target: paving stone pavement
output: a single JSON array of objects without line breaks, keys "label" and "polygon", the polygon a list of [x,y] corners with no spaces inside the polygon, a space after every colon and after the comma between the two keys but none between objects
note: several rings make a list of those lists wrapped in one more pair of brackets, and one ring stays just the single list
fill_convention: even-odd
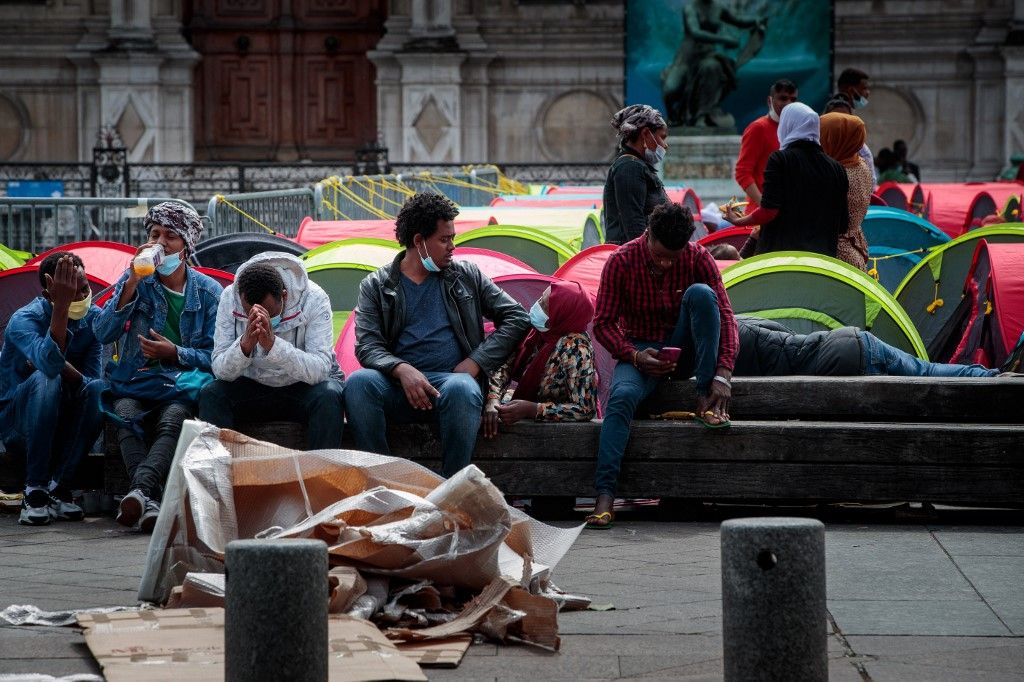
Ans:
[{"label": "paving stone pavement", "polygon": [[[827,523],[826,538],[830,622],[829,629],[830,678],[837,681],[892,680],[1024,680],[1024,528],[1016,526]],[[596,604],[613,604],[616,610],[569,613],[561,615],[562,652],[549,655],[519,646],[474,645],[458,670],[428,670],[430,679],[529,680],[636,679],[717,680],[722,678],[719,545],[718,523],[630,522],[624,519],[609,531],[586,531],[555,573],[555,582],[565,590],[591,596]],[[134,604],[148,538],[122,529],[107,517],[37,529],[18,526],[14,516],[0,516],[0,609],[10,604],[33,604],[46,610]],[[75,628],[0,627],[0,673],[100,673]]]}]

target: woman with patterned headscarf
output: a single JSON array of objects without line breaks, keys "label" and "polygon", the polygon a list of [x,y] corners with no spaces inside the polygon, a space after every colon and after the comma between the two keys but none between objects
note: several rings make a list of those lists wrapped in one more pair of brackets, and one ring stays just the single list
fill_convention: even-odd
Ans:
[{"label": "woman with patterned headscarf", "polygon": [[138,523],[144,532],[152,532],[159,512],[159,503],[183,421],[195,415],[196,403],[181,393],[167,398],[149,379],[169,376],[176,371],[210,372],[217,309],[222,288],[215,280],[194,270],[187,262],[194,252],[204,226],[193,207],[174,201],[158,204],[148,211],[144,223],[148,239],[138,250],[136,257],[158,245],[162,254],[151,274],[139,274],[132,262],[118,281],[112,296],[94,322],[94,333],[103,344],[117,342],[116,362],[109,372],[114,412],[119,420],[118,441],[131,482],[130,491],[120,502],[117,522],[130,527]]},{"label": "woman with patterned headscarf", "polygon": [[866,126],[859,117],[836,112],[823,115],[820,120],[821,145],[826,154],[841,164],[846,172],[849,184],[847,199],[849,215],[848,227],[845,233],[839,236],[836,257],[860,269],[865,269],[868,256],[868,244],[862,230],[862,223],[870,203],[873,184],[873,174],[859,154],[866,141]]},{"label": "woman with patterned headscarf", "polygon": [[617,132],[619,145],[618,154],[609,171],[603,193],[603,212],[605,228],[605,242],[620,245],[639,237],[646,228],[647,218],[656,206],[668,201],[663,185],[654,168],[662,161],[667,150],[668,128],[660,112],[650,106],[637,104],[626,107],[615,114],[611,123]]}]

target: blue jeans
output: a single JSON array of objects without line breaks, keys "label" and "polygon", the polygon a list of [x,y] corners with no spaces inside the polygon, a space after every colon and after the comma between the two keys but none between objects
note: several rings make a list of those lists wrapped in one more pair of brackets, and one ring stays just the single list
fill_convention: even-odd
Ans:
[{"label": "blue jeans", "polygon": [[52,379],[37,370],[19,384],[12,398],[0,411],[0,428],[9,447],[24,451],[26,456],[26,487],[45,487],[51,479],[64,486],[70,485],[80,462],[97,438],[102,425],[99,396],[106,384],[100,380],[84,380],[73,387],[58,376]]},{"label": "blue jeans", "polygon": [[241,377],[233,381],[215,380],[204,387],[201,393],[198,412],[199,418],[222,428],[235,428],[236,423],[242,421],[250,423],[277,420],[289,420],[307,425],[307,445],[310,450],[340,448],[343,434],[343,382],[331,378],[314,385],[299,382],[279,387],[271,387],[246,377]]},{"label": "blue jeans", "polygon": [[400,383],[375,370],[359,369],[346,379],[344,395],[348,424],[358,449],[379,454],[390,454],[386,434],[386,423],[407,423],[436,421],[439,425],[443,462],[441,475],[449,477],[470,463],[480,425],[483,406],[483,394],[477,380],[467,374],[457,373],[425,372],[424,376],[441,395],[433,400],[434,408],[428,411],[415,410],[408,402]]},{"label": "blue jeans", "polygon": [[944,377],[990,377],[999,374],[999,369],[989,369],[979,365],[963,365],[927,362],[887,344],[868,332],[861,331],[857,333],[861,343],[863,374],[869,376],[921,376]]},{"label": "blue jeans", "polygon": [[[674,377],[681,378],[696,376],[698,395],[707,396],[717,367],[720,333],[720,311],[715,291],[705,284],[693,284],[684,293],[676,326],[666,343],[633,342],[638,350],[668,346],[679,347],[682,351]],[[621,463],[629,436],[630,424],[638,405],[654,391],[662,379],[641,373],[630,362],[619,362],[615,368],[601,430],[595,481],[597,494],[615,495]]]}]

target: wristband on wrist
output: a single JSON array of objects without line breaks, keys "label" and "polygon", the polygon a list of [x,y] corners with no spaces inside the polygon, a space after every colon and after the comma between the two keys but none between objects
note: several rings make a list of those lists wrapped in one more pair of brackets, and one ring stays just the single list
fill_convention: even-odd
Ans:
[{"label": "wristband on wrist", "polygon": [[723,384],[727,387],[731,389],[731,382],[723,376],[719,375],[715,375],[714,380],[719,382]]},{"label": "wristband on wrist", "polygon": [[635,350],[634,349],[632,356],[632,363],[635,368],[638,368],[638,362],[637,360],[639,351]]}]

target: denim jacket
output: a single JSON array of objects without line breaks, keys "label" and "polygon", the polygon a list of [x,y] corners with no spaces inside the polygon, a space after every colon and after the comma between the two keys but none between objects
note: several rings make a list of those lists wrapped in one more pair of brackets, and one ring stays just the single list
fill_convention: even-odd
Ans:
[{"label": "denim jacket", "polygon": [[[138,334],[148,338],[150,328],[161,333],[167,320],[168,308],[162,285],[156,273],[139,281],[134,298],[119,310],[115,309],[129,275],[127,271],[118,281],[112,296],[94,322],[93,327],[96,337],[103,343],[119,341],[118,362],[110,375],[110,379],[127,380],[149,361],[143,356]],[[210,371],[218,304],[222,288],[215,280],[188,267],[186,271],[185,304],[180,320],[180,333],[183,345],[177,347],[177,361],[183,367]]]},{"label": "denim jacket", "polygon": [[101,358],[103,347],[93,334],[91,324],[101,311],[94,304],[82,320],[68,320],[66,350],[63,354],[49,332],[52,309],[52,303],[40,296],[13,314],[5,331],[3,346],[0,352],[0,404],[9,399],[19,384],[30,376],[35,369],[52,379],[59,376],[66,361],[76,368],[87,381],[102,378]]}]

